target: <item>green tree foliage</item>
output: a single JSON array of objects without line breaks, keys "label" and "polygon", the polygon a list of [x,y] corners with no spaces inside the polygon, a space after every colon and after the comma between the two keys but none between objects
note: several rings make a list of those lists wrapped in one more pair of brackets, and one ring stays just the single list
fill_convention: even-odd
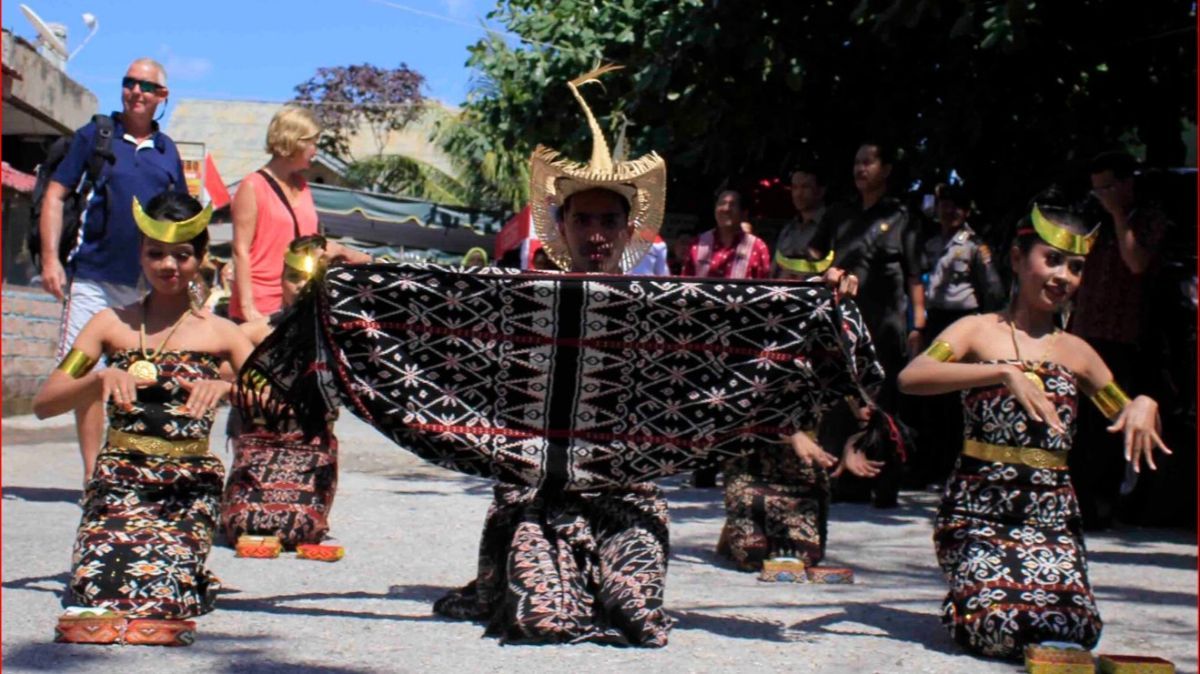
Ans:
[{"label": "green tree foliage", "polygon": [[[422,90],[425,77],[404,64],[392,70],[368,64],[356,65],[319,68],[315,76],[295,87],[296,96],[293,102],[311,109],[324,130],[317,144],[321,149],[348,163],[345,180],[350,187],[434,201],[443,204],[461,206],[469,204],[478,189],[472,189],[457,178],[415,157],[385,153],[390,134],[403,129],[424,114],[438,114],[439,107],[426,105]],[[353,136],[369,132],[376,152],[368,157],[355,157],[351,150]],[[451,122],[453,118],[446,116],[442,121]]]},{"label": "green tree foliage", "polygon": [[1052,181],[1080,175],[1079,162],[1121,140],[1143,146],[1149,163],[1177,166],[1183,162],[1182,120],[1195,120],[1195,19],[1192,1],[1130,2],[1118,0],[958,0],[777,1],[773,0],[508,0],[488,15],[524,40],[517,48],[495,35],[472,46],[468,63],[480,76],[464,111],[468,140],[448,146],[462,161],[479,167],[492,151],[491,194],[506,202],[524,195],[522,166],[536,142],[552,144],[583,160],[588,152],[586,128],[563,83],[603,61],[627,66],[589,95],[595,111],[612,130],[621,116],[628,119],[631,155],[657,149],[671,164],[671,210],[707,211],[717,184],[783,174],[796,160],[816,154],[830,165],[845,194],[855,145],[864,138],[884,137],[904,149],[910,176],[936,180],[953,167],[968,181],[984,209],[1009,210]]}]

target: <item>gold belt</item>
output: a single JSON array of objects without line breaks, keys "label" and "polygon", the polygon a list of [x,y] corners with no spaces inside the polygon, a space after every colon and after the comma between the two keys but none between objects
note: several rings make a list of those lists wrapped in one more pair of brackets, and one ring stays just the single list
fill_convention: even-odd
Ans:
[{"label": "gold belt", "polygon": [[108,444],[120,448],[131,448],[146,454],[171,457],[180,457],[201,456],[207,454],[209,449],[209,439],[168,440],[163,438],[151,436],[133,434],[110,428],[108,432]]},{"label": "gold belt", "polygon": [[1018,463],[1037,468],[1050,468],[1061,469],[1067,467],[1067,451],[1051,451],[1038,448],[1005,446],[981,442],[969,439],[964,440],[963,455],[989,462]]}]

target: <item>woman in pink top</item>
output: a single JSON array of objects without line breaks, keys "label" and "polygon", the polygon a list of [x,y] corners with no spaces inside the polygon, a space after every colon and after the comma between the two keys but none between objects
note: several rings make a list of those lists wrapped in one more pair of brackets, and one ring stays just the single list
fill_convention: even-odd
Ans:
[{"label": "woman in pink top", "polygon": [[[229,316],[238,321],[252,321],[280,310],[282,302],[280,283],[283,257],[289,242],[298,237],[318,233],[318,219],[310,190],[303,174],[315,155],[320,128],[309,110],[287,105],[271,118],[265,147],[272,157],[263,168],[243,178],[232,203],[234,279]],[[370,256],[329,241],[327,248],[332,257],[342,257],[351,263],[370,262]]]}]

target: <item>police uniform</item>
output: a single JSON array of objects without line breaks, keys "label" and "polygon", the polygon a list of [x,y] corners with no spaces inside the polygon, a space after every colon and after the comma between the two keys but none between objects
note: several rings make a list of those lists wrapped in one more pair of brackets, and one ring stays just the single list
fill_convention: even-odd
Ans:
[{"label": "police uniform", "polygon": [[[926,240],[923,249],[927,272],[926,293],[926,324],[923,333],[926,342],[931,341],[948,326],[964,316],[997,308],[1003,300],[1003,288],[991,259],[991,252],[983,241],[966,223],[947,239],[940,231]],[[914,459],[914,473],[923,484],[939,484],[950,474],[961,447],[962,429],[962,410],[958,392],[926,398],[915,421],[921,441]]]},{"label": "police uniform", "polygon": [[947,241],[940,232],[926,240],[923,250],[929,277],[926,286],[926,302],[927,318],[925,335],[929,340],[954,321],[963,316],[996,308],[1003,301],[1002,285],[991,259],[990,251],[984,241],[965,223],[959,230],[952,234]]},{"label": "police uniform", "polygon": [[[829,208],[811,243],[817,253],[836,252],[832,264],[859,278],[859,289],[856,301],[875,344],[877,357],[884,368],[886,377],[876,400],[882,408],[894,414],[898,409],[900,400],[895,378],[907,361],[907,281],[921,274],[921,257],[917,246],[915,225],[910,225],[910,213],[898,199],[885,197],[866,210],[859,201]],[[868,500],[873,490],[875,506],[886,507],[895,505],[901,474],[901,457],[873,454],[877,448],[867,447],[867,457],[884,461],[885,465],[879,476],[869,481],[847,474],[839,477],[836,493],[839,500]],[[820,429],[821,446],[840,447],[857,425],[845,410],[837,409]]]}]

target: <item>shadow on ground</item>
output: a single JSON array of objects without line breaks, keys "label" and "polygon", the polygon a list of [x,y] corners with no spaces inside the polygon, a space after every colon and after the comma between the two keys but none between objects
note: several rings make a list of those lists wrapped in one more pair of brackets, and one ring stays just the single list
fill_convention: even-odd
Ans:
[{"label": "shadow on ground", "polygon": [[83,492],[78,489],[73,489],[46,487],[32,487],[10,486],[5,485],[3,489],[4,498],[13,498],[31,502],[53,502],[78,503]]}]

